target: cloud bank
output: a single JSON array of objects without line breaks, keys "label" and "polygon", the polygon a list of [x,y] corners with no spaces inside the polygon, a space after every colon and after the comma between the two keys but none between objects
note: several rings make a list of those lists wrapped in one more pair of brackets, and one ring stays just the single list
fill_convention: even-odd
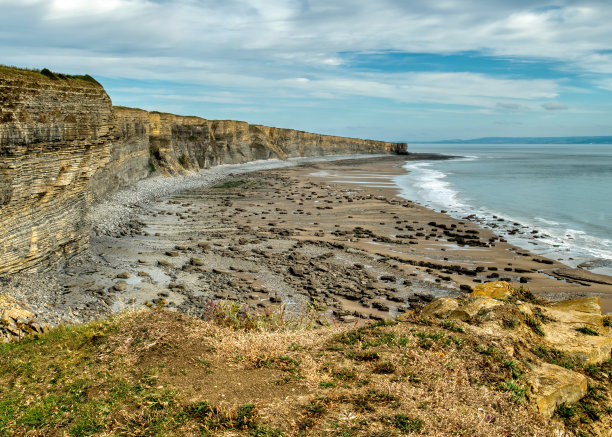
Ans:
[{"label": "cloud bank", "polygon": [[[396,123],[400,116],[413,117],[416,111],[439,114],[441,110],[460,111],[477,128],[503,126],[499,119],[487,119],[509,113],[560,113],[572,106],[590,109],[605,114],[610,108],[593,95],[609,93],[612,70],[612,3],[605,1],[559,1],[555,3],[520,0],[467,1],[381,0],[376,2],[347,0],[95,0],[0,0],[0,41],[2,45],[2,63],[72,72],[87,72],[100,78],[117,104],[144,102],[144,106],[161,104],[163,109],[214,117],[214,113],[259,114],[255,121],[274,123],[275,117],[289,121],[294,113],[294,126],[315,129],[319,119],[304,108],[347,109],[347,118],[333,125],[368,126],[366,107],[389,115],[389,123]],[[410,54],[426,54],[432,63],[412,61]],[[409,125],[403,131],[397,127],[392,135],[413,136]],[[563,101],[582,94],[579,106]],[[372,137],[379,126],[381,120],[370,124]],[[357,114],[356,103],[366,109]],[[507,124],[525,120],[506,120]]]}]

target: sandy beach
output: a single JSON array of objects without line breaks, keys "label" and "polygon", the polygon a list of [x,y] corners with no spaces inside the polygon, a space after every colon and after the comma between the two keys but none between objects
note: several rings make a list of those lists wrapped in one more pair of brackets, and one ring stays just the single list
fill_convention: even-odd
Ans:
[{"label": "sandy beach", "polygon": [[401,198],[391,178],[405,171],[401,166],[406,159],[434,158],[409,155],[303,163],[297,166],[223,175],[209,184],[155,199],[131,210],[130,222],[91,237],[90,256],[74,259],[54,277],[61,292],[48,309],[63,308],[76,322],[143,305],[158,305],[203,317],[207,300],[235,300],[256,309],[283,303],[289,312],[298,313],[311,306],[325,311],[336,320],[348,322],[394,317],[441,296],[458,296],[479,283],[504,279],[517,286],[523,285],[543,297],[553,300],[600,295],[604,312],[612,312],[612,278],[565,266],[556,261],[542,258],[509,244],[489,230],[467,220],[459,220]]}]

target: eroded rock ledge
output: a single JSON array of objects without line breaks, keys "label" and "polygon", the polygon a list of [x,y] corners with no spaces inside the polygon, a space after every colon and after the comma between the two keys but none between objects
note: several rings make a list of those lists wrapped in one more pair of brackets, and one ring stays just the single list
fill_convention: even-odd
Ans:
[{"label": "eroded rock ledge", "polygon": [[85,219],[86,213],[93,202],[101,201],[120,188],[154,174],[174,175],[222,164],[242,163],[262,159],[358,153],[405,153],[406,144],[336,137],[249,124],[237,121],[212,121],[196,117],[187,117],[113,106],[104,88],[88,76],[44,75],[38,72],[0,67],[0,275],[52,265],[66,256],[78,253],[87,247],[90,228]]},{"label": "eroded rock ledge", "polygon": [[[550,304],[537,298],[527,290],[513,288],[508,282],[498,281],[477,286],[471,294],[461,299],[439,298],[422,309],[423,316],[439,318],[472,332],[486,337],[518,362],[525,364],[528,370],[525,375],[516,375],[515,388],[524,393],[538,411],[549,418],[555,413],[562,418],[575,408],[582,401],[587,409],[599,402],[605,405],[610,401],[608,392],[592,394],[598,390],[595,381],[608,379],[607,369],[612,361],[612,321],[609,316],[602,316],[599,297],[593,297],[568,300]],[[583,400],[588,395],[595,399]],[[610,426],[608,421],[601,426]]]}]

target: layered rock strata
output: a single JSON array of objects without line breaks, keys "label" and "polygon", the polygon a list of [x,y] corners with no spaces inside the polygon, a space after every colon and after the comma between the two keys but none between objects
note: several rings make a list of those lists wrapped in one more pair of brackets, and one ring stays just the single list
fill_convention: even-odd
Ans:
[{"label": "layered rock strata", "polygon": [[358,153],[404,153],[406,148],[405,143],[393,143],[320,135],[286,129],[280,129],[234,121],[212,121],[196,117],[187,117],[113,106],[103,87],[89,77],[73,77],[0,67],[0,274],[16,272],[53,263],[88,247],[89,227],[83,218],[91,204],[102,200],[119,189],[152,174],[174,175],[222,164],[242,163],[262,159]]},{"label": "layered rock strata", "polygon": [[89,229],[83,218],[86,214],[89,181],[94,174],[109,161],[109,144],[114,126],[114,121],[111,100],[99,84],[79,79],[51,79],[34,72],[2,69],[0,73],[0,175],[0,272],[14,272],[77,252],[87,246]]}]

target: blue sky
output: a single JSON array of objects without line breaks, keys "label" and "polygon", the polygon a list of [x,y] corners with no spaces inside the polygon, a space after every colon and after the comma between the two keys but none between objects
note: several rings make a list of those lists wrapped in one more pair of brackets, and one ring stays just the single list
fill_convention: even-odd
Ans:
[{"label": "blue sky", "polygon": [[322,133],[397,141],[410,141],[493,136],[541,136],[612,135],[612,1],[465,0],[222,0],[0,0],[0,64],[49,69],[67,73],[89,73],[103,84],[115,104],[215,119],[232,119]]}]

